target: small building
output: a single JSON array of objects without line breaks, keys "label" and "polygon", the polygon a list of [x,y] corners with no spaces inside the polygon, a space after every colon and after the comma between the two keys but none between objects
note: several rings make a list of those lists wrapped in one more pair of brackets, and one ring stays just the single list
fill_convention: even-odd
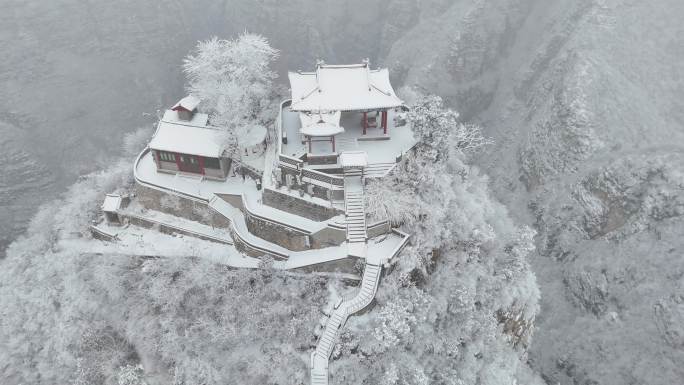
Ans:
[{"label": "small building", "polygon": [[107,194],[101,208],[105,216],[107,223],[115,225],[120,225],[121,223],[120,218],[117,211],[121,208],[123,200],[121,196],[117,194]]},{"label": "small building", "polygon": [[226,180],[230,166],[230,159],[226,156],[223,145],[225,132],[219,129],[208,125],[208,115],[197,112],[196,98],[186,97],[165,113],[159,123],[156,131],[149,144],[158,172],[176,173],[181,172],[201,175],[208,178]]},{"label": "small building", "polygon": [[200,101],[199,99],[191,95],[189,95],[182,99],[171,108],[171,111],[175,111],[179,120],[187,121],[191,121],[194,115],[197,111]]}]

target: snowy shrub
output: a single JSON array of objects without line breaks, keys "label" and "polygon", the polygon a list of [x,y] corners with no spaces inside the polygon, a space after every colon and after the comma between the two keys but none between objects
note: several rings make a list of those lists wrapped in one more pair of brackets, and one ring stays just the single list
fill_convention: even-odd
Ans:
[{"label": "snowy shrub", "polygon": [[129,157],[133,157],[138,155],[145,147],[151,136],[153,132],[153,128],[151,125],[141,127],[125,135],[123,141],[123,148],[125,156]]},{"label": "snowy shrub", "polygon": [[421,98],[413,105],[408,113],[408,118],[411,123],[414,134],[419,143],[418,147],[423,157],[434,163],[438,162],[444,157],[448,157],[455,151],[461,154],[468,154],[474,152],[491,141],[483,136],[479,127],[473,124],[466,123],[459,121],[459,113],[444,106],[444,102],[440,97],[432,95]]},{"label": "snowy shrub", "polygon": [[147,385],[144,379],[144,371],[142,365],[132,365],[128,364],[125,366],[120,367],[118,374],[118,385]]}]

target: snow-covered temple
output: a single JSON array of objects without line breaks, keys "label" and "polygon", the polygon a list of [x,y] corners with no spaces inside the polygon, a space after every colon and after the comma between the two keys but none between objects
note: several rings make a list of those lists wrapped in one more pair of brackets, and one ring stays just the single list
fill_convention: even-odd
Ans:
[{"label": "snow-covered temple", "polygon": [[[224,130],[209,125],[209,115],[197,112],[200,101],[192,96],[187,96],[174,105],[171,109],[165,111],[149,144],[150,154],[156,166],[157,172],[176,174],[180,173],[197,174],[209,179],[225,180],[230,169],[231,159],[226,152],[224,144],[226,135]],[[246,131],[240,138],[240,159],[247,162],[253,158],[259,158],[265,150],[266,129],[260,126],[256,126]]]},{"label": "snow-covered temple", "polygon": [[340,65],[328,65],[319,60],[313,72],[290,72],[288,76],[291,88],[291,99],[283,102],[276,127],[279,138],[279,161],[278,180],[285,186],[303,186],[309,194],[325,199],[336,199],[342,186],[341,175],[346,168],[362,169],[365,177],[379,177],[385,175],[415,144],[412,131],[403,117],[405,109],[403,102],[397,96],[390,82],[388,68],[372,69],[367,59],[360,64]]},{"label": "snow-covered temple", "polygon": [[[387,69],[371,70],[368,61],[361,64],[347,65],[328,65],[318,61],[315,72],[290,72],[288,75],[291,87],[292,99],[290,110],[299,113],[301,126],[299,131],[308,143],[308,153],[314,153],[313,141],[329,141],[331,145],[327,152],[325,146],[317,146],[317,152],[322,153],[336,153],[335,138],[345,132],[340,120],[342,113],[361,113],[362,135],[367,135],[369,129],[380,127],[383,136],[388,134],[388,111],[401,106],[403,102],[396,96],[389,80],[389,73]],[[358,134],[352,131],[349,136]],[[373,132],[376,136],[381,132]]]},{"label": "snow-covered temple", "polygon": [[404,116],[406,109],[391,86],[388,69],[371,69],[367,60],[360,64],[344,65],[328,65],[318,61],[314,72],[290,72],[291,98],[282,102],[271,132],[259,125],[236,128],[237,148],[228,152],[226,130],[212,125],[209,115],[199,112],[200,101],[192,96],[185,97],[165,112],[147,146],[139,155],[134,167],[136,190],[129,204],[113,205],[111,196],[103,207],[109,224],[134,222],[235,246],[240,252],[253,257],[266,256],[303,266],[322,264],[339,267],[348,258],[365,258],[370,247],[369,240],[388,235],[391,242],[381,241],[383,245],[404,245],[406,237],[396,232],[387,220],[379,219],[367,224],[364,205],[364,186],[367,179],[386,176],[416,142]]},{"label": "snow-covered temple", "polygon": [[[384,267],[397,257],[410,238],[386,218],[372,218],[366,214],[365,187],[368,179],[385,177],[417,143],[405,116],[406,108],[391,86],[388,69],[371,69],[367,60],[360,64],[330,66],[318,61],[313,72],[290,72],[291,98],[282,102],[271,131],[260,125],[235,128],[236,148],[226,151],[227,134],[225,129],[212,126],[209,115],[199,112],[200,101],[192,96],[185,97],[164,113],[149,144],[138,156],[133,167],[135,184],[130,190],[107,195],[103,201],[101,221],[91,227],[92,236],[109,242],[109,246],[124,253],[139,253],[142,247],[145,256],[191,256],[205,258],[237,268],[258,268],[266,261],[275,268],[345,277],[360,281],[357,294],[337,301],[311,355],[310,372],[312,385],[328,385],[328,361],[338,332],[347,317],[362,310],[372,303]],[[360,260],[365,264],[363,274],[359,276],[357,267]],[[91,246],[97,252],[101,244]]]},{"label": "snow-covered temple", "polygon": [[383,153],[390,151],[398,153],[405,149],[403,145],[411,142],[410,133],[403,130],[393,133],[395,115],[404,104],[397,96],[391,86],[388,69],[371,69],[367,60],[360,64],[342,65],[327,65],[320,61],[316,65],[315,72],[290,72],[288,76],[291,88],[291,102],[283,112],[286,116],[282,119],[283,154],[300,158],[305,153],[313,158],[318,156],[338,154],[347,150],[365,150],[362,141],[387,140],[394,139],[391,145],[385,145],[366,152],[377,155],[371,158],[382,159]]},{"label": "snow-covered temple", "polygon": [[157,171],[170,173],[183,172],[203,175],[209,178],[225,179],[229,166],[229,160],[224,154],[221,142],[222,131],[216,128],[208,126],[208,115],[200,113],[194,113],[186,111],[167,110],[158,125],[156,131],[149,144],[150,150],[157,167]]}]

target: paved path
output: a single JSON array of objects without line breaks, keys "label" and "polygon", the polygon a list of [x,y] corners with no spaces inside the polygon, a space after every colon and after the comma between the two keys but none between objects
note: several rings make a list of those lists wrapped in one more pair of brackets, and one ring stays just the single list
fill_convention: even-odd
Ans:
[{"label": "paved path", "polygon": [[326,324],[325,329],[318,341],[316,348],[311,357],[311,385],[327,385],[329,382],[328,369],[328,361],[337,340],[338,333],[340,329],[346,322],[347,318],[351,315],[360,311],[370,305],[373,300],[379,284],[382,267],[378,265],[374,265],[366,263],[360,288],[354,297],[342,300],[333,310],[330,315]]},{"label": "paved path", "polygon": [[[380,264],[372,264],[367,259],[362,280],[359,290],[353,297],[344,299],[335,305],[326,323],[325,329],[319,338],[316,348],[311,357],[311,385],[325,385],[329,384],[328,361],[336,343],[339,331],[349,316],[362,310],[372,303],[378,287],[382,268]],[[363,181],[363,173],[361,169],[346,169],[344,173],[344,186],[345,220],[347,232],[348,255],[362,258],[366,258],[367,248],[367,229],[365,209]]]}]

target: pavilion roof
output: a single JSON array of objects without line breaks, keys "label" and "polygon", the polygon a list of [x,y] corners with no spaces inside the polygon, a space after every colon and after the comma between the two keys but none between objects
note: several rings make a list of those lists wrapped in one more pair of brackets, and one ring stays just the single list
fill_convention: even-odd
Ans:
[{"label": "pavilion roof", "polygon": [[344,128],[338,125],[333,124],[326,122],[322,121],[300,128],[300,133],[304,135],[315,137],[326,136],[333,136],[344,132]]},{"label": "pavilion roof", "polygon": [[341,115],[340,111],[327,112],[321,111],[316,112],[300,112],[299,115],[301,124],[300,133],[309,136],[330,136],[339,134],[344,132],[344,128],[340,126],[340,119]]},{"label": "pavilion roof", "polygon": [[344,65],[326,65],[319,62],[315,72],[289,72],[288,76],[290,81],[292,97],[291,110],[296,111],[354,111],[388,109],[400,106],[404,103],[397,97],[389,81],[389,73],[387,69],[370,70],[368,62],[362,64]]}]

